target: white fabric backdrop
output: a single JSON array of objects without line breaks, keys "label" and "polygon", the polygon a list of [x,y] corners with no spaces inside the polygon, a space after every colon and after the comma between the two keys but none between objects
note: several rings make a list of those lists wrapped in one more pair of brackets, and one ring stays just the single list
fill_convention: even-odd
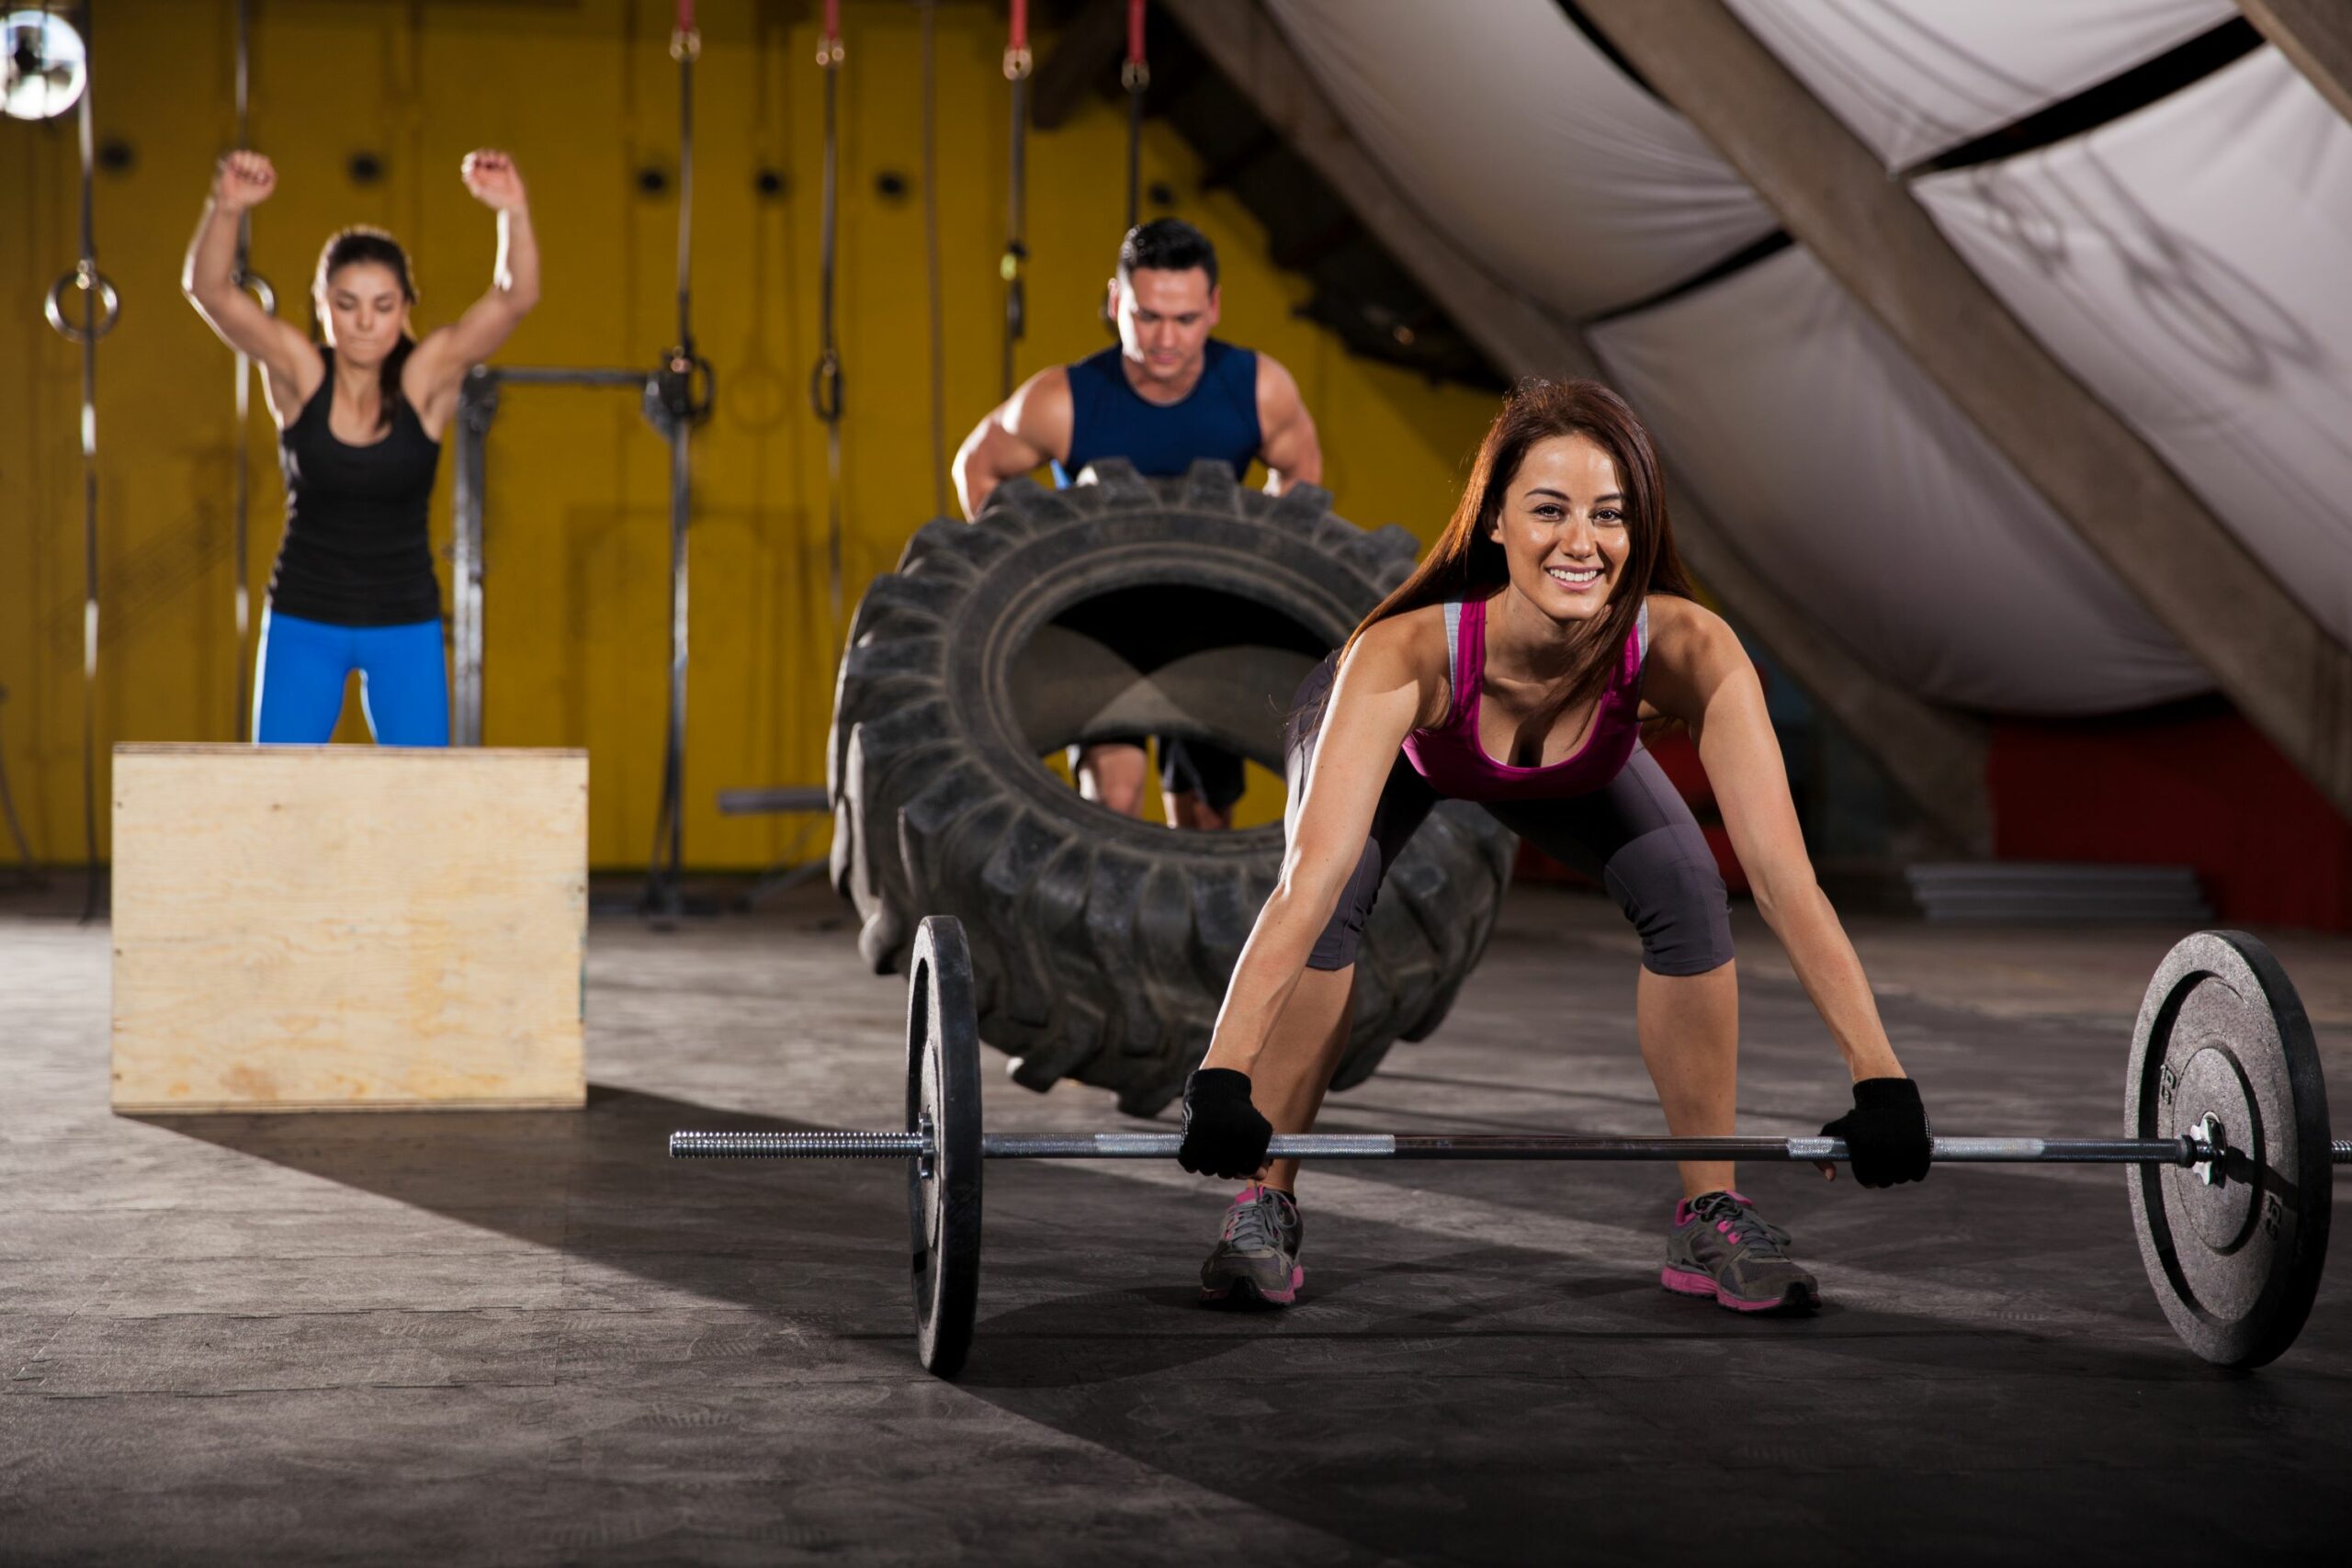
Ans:
[{"label": "white fabric backdrop", "polygon": [[2007,125],[2125,71],[2238,14],[2233,0],[1727,0],[1747,27],[1894,169],[1905,167]]},{"label": "white fabric backdrop", "polygon": [[1501,281],[1567,317],[1580,319],[1651,296],[1704,270],[1778,226],[1743,180],[1685,120],[1629,80],[1577,31],[1552,0],[1268,0],[1268,7],[1353,133],[1426,215],[1453,234]]},{"label": "white fabric backdrop", "polygon": [[1593,344],[1614,381],[1656,431],[1673,486],[1693,489],[1756,570],[1871,666],[1924,697],[1995,712],[2073,716],[2121,710],[2210,690],[2211,680],[2145,614],[2043,501],[1809,254],[1794,246],[1698,292],[1594,329]]},{"label": "white fabric backdrop", "polygon": [[1924,179],[1915,188],[1945,232],[2026,325],[2161,453],[2236,535],[2338,638],[2352,643],[2352,130],[2277,51],[2267,49],[2128,118],[2031,156]]}]

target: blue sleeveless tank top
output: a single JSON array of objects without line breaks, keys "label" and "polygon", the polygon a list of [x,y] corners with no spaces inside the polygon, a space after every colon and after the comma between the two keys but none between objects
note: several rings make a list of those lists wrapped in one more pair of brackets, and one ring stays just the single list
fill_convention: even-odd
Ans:
[{"label": "blue sleeveless tank top", "polygon": [[1176,404],[1161,405],[1148,401],[1130,386],[1122,367],[1122,349],[1115,345],[1066,367],[1074,411],[1069,456],[1053,466],[1057,484],[1066,486],[1090,463],[1100,457],[1125,457],[1145,477],[1181,475],[1198,458],[1216,458],[1228,463],[1239,477],[1258,453],[1262,437],[1256,408],[1257,355],[1211,338],[1204,345],[1204,367],[1192,392]]}]

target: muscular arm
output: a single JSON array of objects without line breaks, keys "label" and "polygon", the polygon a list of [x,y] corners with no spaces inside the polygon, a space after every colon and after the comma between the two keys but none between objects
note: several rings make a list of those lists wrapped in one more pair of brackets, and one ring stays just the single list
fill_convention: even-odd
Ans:
[{"label": "muscular arm", "polygon": [[212,196],[208,199],[185,260],[182,276],[183,292],[205,321],[226,344],[262,366],[272,409],[299,407],[323,377],[323,363],[315,347],[299,329],[264,310],[235,277],[238,232],[244,211],[273,191],[275,176],[266,159],[240,151],[222,160]]},{"label": "muscular arm", "polygon": [[1203,1066],[1251,1073],[1358,862],[1385,783],[1406,735],[1442,702],[1442,656],[1415,646],[1422,628],[1400,617],[1381,623],[1364,635],[1341,666],[1331,693],[1302,800],[1296,804],[1280,880],[1260,914],[1238,960]]},{"label": "muscular arm", "polygon": [[456,321],[426,335],[413,351],[403,377],[409,396],[431,433],[443,429],[466,373],[492,355],[538,300],[540,287],[539,257],[524,188],[503,154],[475,153],[465,162],[468,184],[496,213],[498,246],[491,286]]},{"label": "muscular arm", "polygon": [[1801,984],[1826,1024],[1854,1079],[1905,1076],[1884,1032],[1863,968],[1829,901],[1817,886],[1791,797],[1780,750],[1753,665],[1728,626],[1710,611],[1690,601],[1660,596],[1650,600],[1653,634],[1645,687],[1659,711],[1689,726],[1740,863],[1747,873],[1759,911],[1785,947]]},{"label": "muscular arm", "polygon": [[967,520],[976,517],[999,484],[1068,455],[1072,429],[1072,403],[1066,369],[1057,367],[1037,373],[978,424],[956,451],[952,476]]},{"label": "muscular arm", "polygon": [[1265,488],[1269,493],[1280,494],[1297,483],[1320,483],[1322,476],[1321,456],[1316,428],[1292,375],[1270,355],[1258,355],[1257,399],[1261,435],[1260,456],[1269,471]]}]

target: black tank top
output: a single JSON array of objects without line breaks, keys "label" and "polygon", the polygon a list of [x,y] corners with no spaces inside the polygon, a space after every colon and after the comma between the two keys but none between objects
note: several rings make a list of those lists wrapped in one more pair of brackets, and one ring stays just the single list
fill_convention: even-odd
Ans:
[{"label": "black tank top", "polygon": [[335,437],[329,424],[335,380],[332,350],[321,347],[327,373],[295,421],[281,432],[280,455],[287,496],[287,526],[271,580],[269,604],[282,614],[334,625],[378,626],[438,619],[441,604],[428,540],[427,517],[440,450],[405,398],[396,405],[388,434],[370,446],[351,446]]}]

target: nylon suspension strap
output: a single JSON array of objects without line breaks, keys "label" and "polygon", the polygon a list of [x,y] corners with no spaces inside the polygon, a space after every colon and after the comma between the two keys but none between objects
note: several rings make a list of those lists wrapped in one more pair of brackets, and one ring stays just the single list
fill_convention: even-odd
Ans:
[{"label": "nylon suspension strap", "polygon": [[690,317],[694,154],[694,72],[702,43],[695,25],[695,0],[679,0],[670,51],[680,69],[680,161],[677,274],[678,341],[647,388],[647,411],[671,446],[671,604],[669,698],[662,795],[643,906],[658,918],[680,912],[689,637],[688,531],[691,515],[691,430],[708,415],[715,394],[710,366],[696,351]]},{"label": "nylon suspension strap", "polygon": [[1122,69],[1122,84],[1128,96],[1128,134],[1125,229],[1132,231],[1139,223],[1140,161],[1145,99],[1151,76],[1146,56],[1146,0],[1127,0],[1127,48]]},{"label": "nylon suspension strap", "polygon": [[[85,851],[84,922],[95,918],[99,907],[96,726],[100,627],[99,526],[96,392],[97,341],[115,325],[119,314],[119,294],[97,267],[95,240],[94,64],[87,67],[78,105],[79,197],[79,243],[76,265],[53,284],[44,303],[44,317],[55,331],[82,348],[80,435],[83,477],[85,592],[83,623],[83,720],[82,773]],[[90,55],[92,6],[85,0],[78,10],[86,60]],[[69,289],[80,291],[79,322],[68,319],[64,298]]]},{"label": "nylon suspension strap", "polygon": [[[236,739],[250,739],[250,681],[253,671],[246,657],[252,624],[249,571],[252,360],[241,350],[235,355],[233,400],[236,431],[233,444],[232,529],[233,621],[237,649],[232,671]],[[238,0],[234,67],[235,144],[241,150],[250,146],[251,0]],[[235,285],[254,294],[264,311],[275,315],[277,303],[273,287],[250,268],[252,216],[250,209],[240,215],[232,276]]]},{"label": "nylon suspension strap", "polygon": [[947,454],[944,396],[944,332],[938,200],[936,47],[936,0],[921,0],[922,143],[924,236],[929,321],[930,380],[930,430],[934,515],[948,515]]},{"label": "nylon suspension strap", "polygon": [[1010,168],[1008,239],[999,269],[1005,287],[1005,321],[1001,370],[1002,395],[1009,398],[1013,389],[1016,345],[1025,333],[1023,272],[1027,254],[1025,243],[1025,139],[1028,82],[1035,63],[1028,39],[1027,0],[1011,0],[1010,35],[1002,69],[1011,87]]},{"label": "nylon suspension strap", "polygon": [[820,354],[809,382],[812,411],[826,427],[828,478],[827,566],[830,614],[836,626],[842,615],[843,566],[842,491],[842,431],[843,384],[836,326],[836,293],[838,227],[838,93],[840,73],[845,52],[840,28],[840,0],[825,0],[816,62],[823,74],[823,132],[820,228]]}]

